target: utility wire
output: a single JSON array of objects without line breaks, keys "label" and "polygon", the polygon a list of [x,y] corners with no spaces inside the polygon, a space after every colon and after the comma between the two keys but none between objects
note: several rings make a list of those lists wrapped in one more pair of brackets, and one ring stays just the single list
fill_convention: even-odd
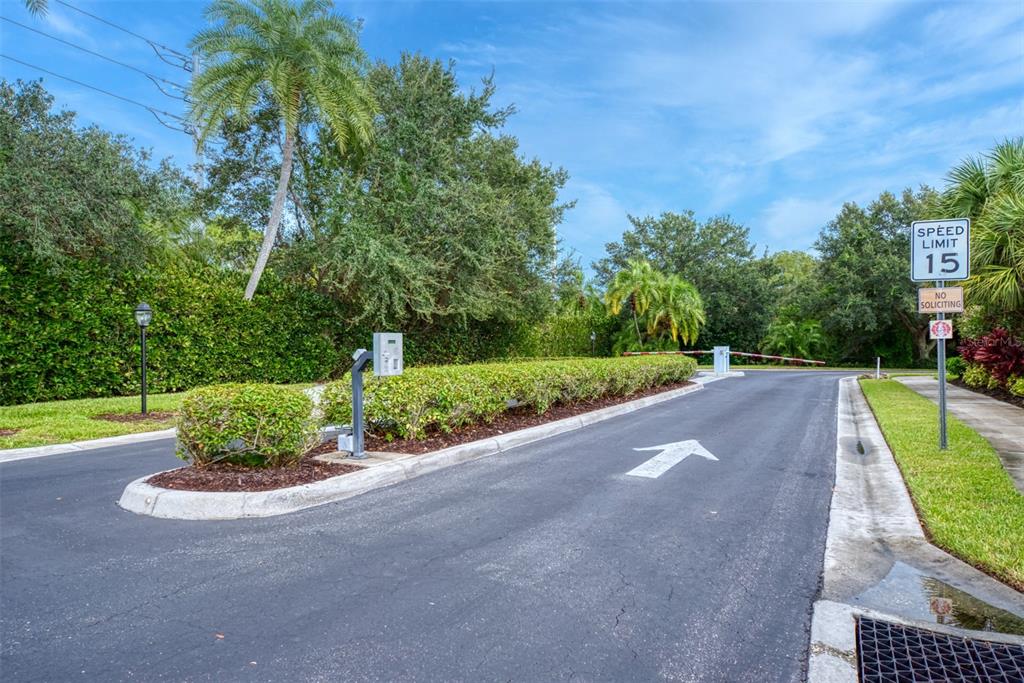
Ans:
[{"label": "utility wire", "polygon": [[[159,58],[167,63],[190,72],[192,69],[191,58],[186,54],[150,39],[122,26],[82,9],[63,0],[54,0],[58,3],[66,7],[144,41],[149,44]],[[161,50],[169,53],[181,61],[181,63],[175,63],[168,60],[161,52]]]},{"label": "utility wire", "polygon": [[[145,71],[132,65],[115,59],[48,33],[39,30],[30,26],[0,15],[0,19],[79,50],[95,56],[125,68],[132,70],[145,76],[155,83],[158,81],[172,87],[176,88],[182,92],[186,91],[187,87],[160,77]],[[161,88],[157,82],[157,86],[166,95],[173,97],[180,97],[168,93]]]},{"label": "utility wire", "polygon": [[[123,96],[54,72],[0,52],[0,57],[23,65],[41,72],[101,93],[148,110],[163,125],[169,128],[183,132],[189,132],[189,125],[186,119],[180,116]],[[175,120],[185,127],[180,128],[167,124],[160,117],[165,116]]]}]

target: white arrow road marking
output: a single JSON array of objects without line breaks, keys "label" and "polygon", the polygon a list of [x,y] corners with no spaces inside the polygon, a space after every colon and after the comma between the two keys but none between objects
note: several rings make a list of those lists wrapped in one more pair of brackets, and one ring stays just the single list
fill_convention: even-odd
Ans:
[{"label": "white arrow road marking", "polygon": [[698,455],[708,460],[717,461],[719,459],[706,449],[696,440],[686,440],[661,445],[641,448],[634,448],[635,451],[661,451],[659,454],[628,472],[625,474],[632,476],[651,478],[657,478],[669,469],[691,455]]}]

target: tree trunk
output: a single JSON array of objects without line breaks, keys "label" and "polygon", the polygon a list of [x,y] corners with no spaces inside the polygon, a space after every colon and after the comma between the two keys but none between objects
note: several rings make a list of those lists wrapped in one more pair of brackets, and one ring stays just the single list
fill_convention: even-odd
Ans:
[{"label": "tree trunk", "polygon": [[928,323],[921,324],[918,317],[908,315],[904,310],[896,309],[896,316],[912,336],[919,360],[926,361],[930,359],[930,352],[936,347],[936,342],[929,339],[930,334]]},{"label": "tree trunk", "polygon": [[251,300],[257,288],[274,244],[276,240],[276,236],[282,216],[284,204],[289,184],[293,160],[294,140],[292,132],[286,129],[285,140],[282,156],[282,163],[278,185],[275,195],[271,213],[258,257],[245,291],[244,300]]},{"label": "tree trunk", "polygon": [[930,359],[930,354],[932,350],[936,346],[937,342],[929,339],[929,331],[927,328],[923,330],[915,330],[912,332],[917,350],[919,360],[926,361]]},{"label": "tree trunk", "polygon": [[638,342],[640,350],[643,351],[643,342],[639,326],[636,312],[635,295],[631,300],[631,310],[635,327],[638,337]]}]

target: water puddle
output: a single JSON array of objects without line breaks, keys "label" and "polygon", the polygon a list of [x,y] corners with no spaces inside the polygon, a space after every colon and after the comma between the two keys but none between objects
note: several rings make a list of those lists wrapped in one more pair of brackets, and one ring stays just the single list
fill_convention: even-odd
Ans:
[{"label": "water puddle", "polygon": [[992,605],[939,580],[924,574],[911,566],[901,562],[895,562],[891,570],[882,581],[850,601],[855,604],[912,619],[974,630],[1024,635],[1024,618]]}]

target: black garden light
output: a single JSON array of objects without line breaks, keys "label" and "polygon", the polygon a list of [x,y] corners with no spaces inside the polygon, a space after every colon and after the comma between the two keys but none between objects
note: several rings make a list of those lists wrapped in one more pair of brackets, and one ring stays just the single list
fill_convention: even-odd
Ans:
[{"label": "black garden light", "polygon": [[142,302],[135,308],[134,313],[135,319],[140,329],[141,361],[141,412],[143,415],[147,414],[146,393],[147,395],[146,368],[146,330],[152,319],[152,310],[148,304]]},{"label": "black garden light", "polygon": [[591,355],[594,356],[595,354],[595,345],[597,336],[595,331],[591,331],[590,333],[591,351]]}]

